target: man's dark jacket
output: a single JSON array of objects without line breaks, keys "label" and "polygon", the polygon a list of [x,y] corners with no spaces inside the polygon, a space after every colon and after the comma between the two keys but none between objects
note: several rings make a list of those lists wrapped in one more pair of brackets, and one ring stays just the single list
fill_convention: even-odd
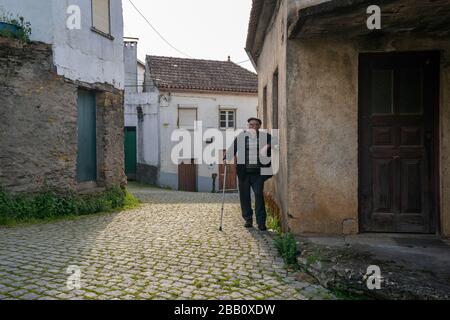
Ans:
[{"label": "man's dark jacket", "polygon": [[[258,166],[261,168],[271,168],[271,161],[267,164],[262,164],[260,161],[260,150],[266,146],[264,145],[259,145],[260,141],[260,135],[267,135],[267,145],[271,145],[272,140],[272,136],[270,134],[259,131],[258,134]],[[246,169],[246,165],[238,163],[236,167],[237,174],[239,178],[243,180],[247,176]],[[243,137],[247,133],[243,132],[234,140],[233,148],[234,148],[233,152],[233,156],[236,157],[238,150],[238,140]],[[249,149],[248,146],[248,137],[245,137],[245,149],[247,153]],[[271,148],[270,146],[266,156],[271,157]],[[266,175],[266,180],[270,179],[273,175]],[[246,162],[247,164],[248,155],[245,155]],[[226,154],[224,159],[226,159]],[[237,156],[240,157],[240,155]]]}]

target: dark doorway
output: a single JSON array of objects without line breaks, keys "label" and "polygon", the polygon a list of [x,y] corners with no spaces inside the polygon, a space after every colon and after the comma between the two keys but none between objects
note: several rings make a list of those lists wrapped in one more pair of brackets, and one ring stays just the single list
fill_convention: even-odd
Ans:
[{"label": "dark doorway", "polygon": [[179,184],[179,190],[189,192],[197,192],[197,166],[195,163],[194,159],[190,160],[184,160],[179,166],[178,172]]},{"label": "dark doorway", "polygon": [[438,213],[438,150],[439,82],[439,52],[415,52],[413,53],[384,53],[362,54],[360,58],[359,91],[359,195],[361,231],[366,232],[423,233],[435,233]]},{"label": "dark doorway", "polygon": [[77,182],[81,183],[86,182],[93,182],[97,180],[97,154],[96,131],[96,97],[95,93],[83,90],[78,90],[77,113],[77,137],[78,141],[77,162]]},{"label": "dark doorway", "polygon": [[137,166],[137,140],[136,127],[125,127],[125,141],[124,145],[125,153],[125,172],[128,179],[132,180],[136,180]]}]

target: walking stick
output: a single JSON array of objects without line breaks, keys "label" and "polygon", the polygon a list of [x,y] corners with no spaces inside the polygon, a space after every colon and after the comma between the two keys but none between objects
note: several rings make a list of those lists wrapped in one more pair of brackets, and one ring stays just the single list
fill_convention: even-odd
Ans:
[{"label": "walking stick", "polygon": [[224,174],[223,189],[222,206],[221,211],[220,226],[219,231],[223,232],[223,218],[224,212],[225,194],[226,183],[227,173],[227,164],[225,161],[224,166],[225,164]]}]

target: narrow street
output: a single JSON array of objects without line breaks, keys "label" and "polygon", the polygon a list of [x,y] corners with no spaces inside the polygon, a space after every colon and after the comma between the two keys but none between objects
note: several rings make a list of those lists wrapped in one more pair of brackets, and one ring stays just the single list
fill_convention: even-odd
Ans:
[{"label": "narrow street", "polygon": [[[247,300],[262,299],[332,299],[332,294],[320,286],[296,281],[292,275],[287,275],[282,259],[278,257],[270,234],[244,228],[240,216],[237,195],[227,195],[227,200],[223,234],[218,231],[221,196],[216,194],[187,193],[148,188],[133,187],[129,189],[145,203],[140,208],[120,213],[89,216],[73,221],[65,221],[7,229],[2,227],[0,234],[0,299],[195,299],[243,299]],[[79,266],[81,273],[79,290],[70,290],[67,286],[69,266]]]}]

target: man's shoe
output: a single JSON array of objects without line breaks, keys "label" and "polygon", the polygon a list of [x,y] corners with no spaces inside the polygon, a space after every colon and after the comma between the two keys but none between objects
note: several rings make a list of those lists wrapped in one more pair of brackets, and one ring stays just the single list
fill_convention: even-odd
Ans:
[{"label": "man's shoe", "polygon": [[267,231],[268,230],[266,226],[259,226],[259,230],[263,232]]},{"label": "man's shoe", "polygon": [[252,222],[246,222],[244,226],[246,228],[252,228],[253,226]]}]

